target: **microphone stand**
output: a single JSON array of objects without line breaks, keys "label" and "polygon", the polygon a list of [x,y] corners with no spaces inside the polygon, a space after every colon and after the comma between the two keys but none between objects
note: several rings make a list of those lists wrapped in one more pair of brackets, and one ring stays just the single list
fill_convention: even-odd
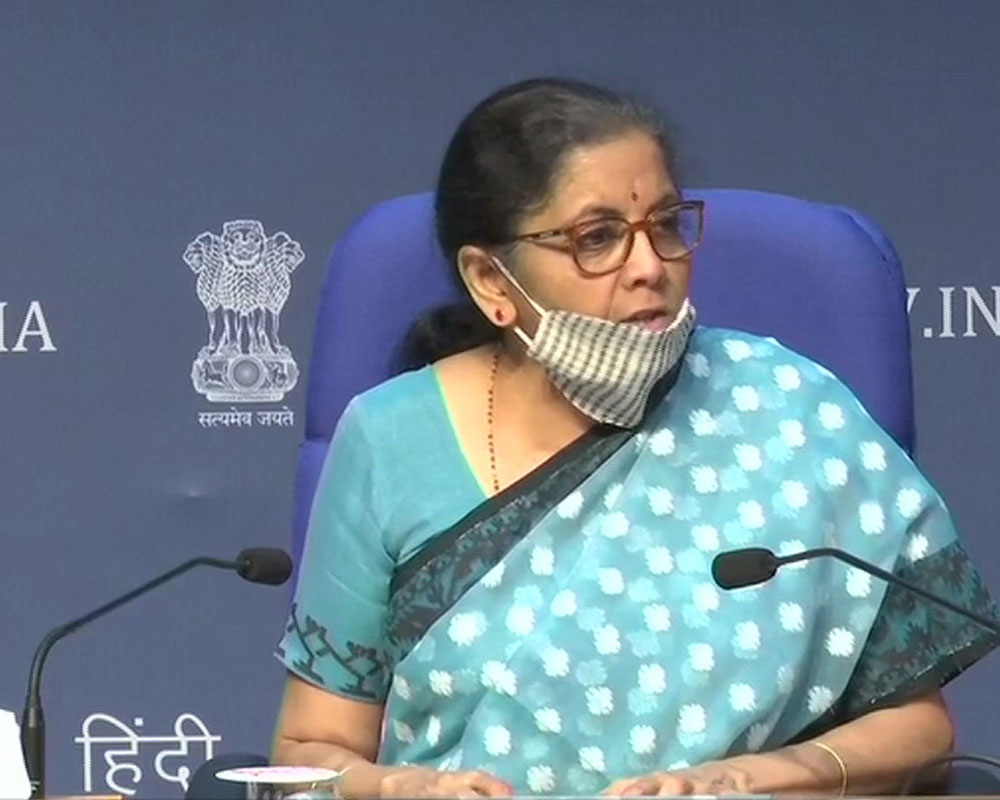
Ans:
[{"label": "microphone stand", "polygon": [[1000,635],[1000,625],[986,617],[975,613],[896,575],[863,560],[845,551],[834,548],[820,547],[784,556],[775,556],[774,568],[788,564],[809,560],[816,557],[827,556],[834,558],[881,579],[890,585],[896,584],[925,599],[972,621],[995,634]]},{"label": "microphone stand", "polygon": [[223,569],[237,570],[240,566],[238,562],[206,557],[193,559],[139,586],[127,593],[78,618],[49,631],[36,649],[31,666],[27,693],[21,723],[21,741],[33,798],[42,798],[45,794],[45,725],[40,692],[41,673],[48,654],[54,644],[70,633],[197,566],[206,566]]}]

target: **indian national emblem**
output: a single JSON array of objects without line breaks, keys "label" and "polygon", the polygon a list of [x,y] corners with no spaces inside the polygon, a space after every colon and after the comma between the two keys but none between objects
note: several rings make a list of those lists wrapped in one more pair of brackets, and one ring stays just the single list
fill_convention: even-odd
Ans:
[{"label": "indian national emblem", "polygon": [[281,400],[295,385],[299,372],[290,351],[279,340],[279,316],[291,290],[291,272],[305,259],[301,245],[282,231],[266,237],[262,224],[256,220],[235,220],[224,223],[221,236],[205,231],[189,244],[183,254],[183,259],[197,275],[196,292],[206,311],[208,323],[208,341],[200,350],[192,366],[191,378],[195,389],[213,402],[273,402]]}]

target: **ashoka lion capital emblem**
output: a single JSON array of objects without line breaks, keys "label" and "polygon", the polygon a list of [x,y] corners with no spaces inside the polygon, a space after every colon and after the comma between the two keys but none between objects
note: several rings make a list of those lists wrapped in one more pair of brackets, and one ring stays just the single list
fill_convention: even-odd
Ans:
[{"label": "ashoka lion capital emblem", "polygon": [[188,245],[182,258],[197,275],[196,292],[208,316],[208,340],[193,363],[191,377],[195,389],[213,402],[278,402],[297,382],[298,368],[289,350],[279,340],[279,316],[291,290],[291,272],[305,259],[301,245],[282,232],[266,237],[262,224],[255,220],[235,220],[224,223],[221,236],[208,232],[202,233]]}]

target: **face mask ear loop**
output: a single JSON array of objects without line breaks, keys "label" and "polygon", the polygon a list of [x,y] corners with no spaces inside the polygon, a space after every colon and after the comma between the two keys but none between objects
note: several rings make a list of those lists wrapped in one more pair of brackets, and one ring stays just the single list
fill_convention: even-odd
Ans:
[{"label": "face mask ear loop", "polygon": [[685,322],[691,312],[690,300],[686,297],[683,302],[681,309],[672,322],[664,332],[664,333],[671,332]]},{"label": "face mask ear loop", "polygon": [[530,349],[532,345],[532,341],[522,329],[518,326],[513,326],[511,329],[514,334],[521,340],[525,347]]},{"label": "face mask ear loop", "polygon": [[[507,280],[523,297],[536,312],[540,319],[544,316],[545,311],[524,289],[518,281],[513,276],[500,259],[491,255],[490,257],[494,265],[497,269]],[[516,325],[512,327],[512,331],[516,334],[528,349],[532,346],[532,341],[520,326]]]}]

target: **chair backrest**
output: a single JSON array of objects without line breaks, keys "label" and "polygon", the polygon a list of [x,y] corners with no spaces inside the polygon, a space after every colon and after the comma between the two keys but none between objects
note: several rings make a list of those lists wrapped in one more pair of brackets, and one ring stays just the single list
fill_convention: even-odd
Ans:
[{"label": "chair backrest", "polygon": [[[885,235],[869,219],[852,210],[778,195],[742,190],[711,189],[687,193],[706,202],[706,236],[695,256],[692,294],[701,324],[728,327],[771,336],[828,367],[849,385],[884,428],[910,453],[914,444],[912,385],[905,287],[898,255]],[[301,448],[296,487],[293,547],[298,562],[313,495],[331,434],[348,400],[400,371],[400,343],[413,320],[427,308],[457,299],[457,293],[434,237],[432,195],[426,193],[391,199],[372,208],[345,233],[330,255],[321,294],[308,379],[306,439]]]}]

